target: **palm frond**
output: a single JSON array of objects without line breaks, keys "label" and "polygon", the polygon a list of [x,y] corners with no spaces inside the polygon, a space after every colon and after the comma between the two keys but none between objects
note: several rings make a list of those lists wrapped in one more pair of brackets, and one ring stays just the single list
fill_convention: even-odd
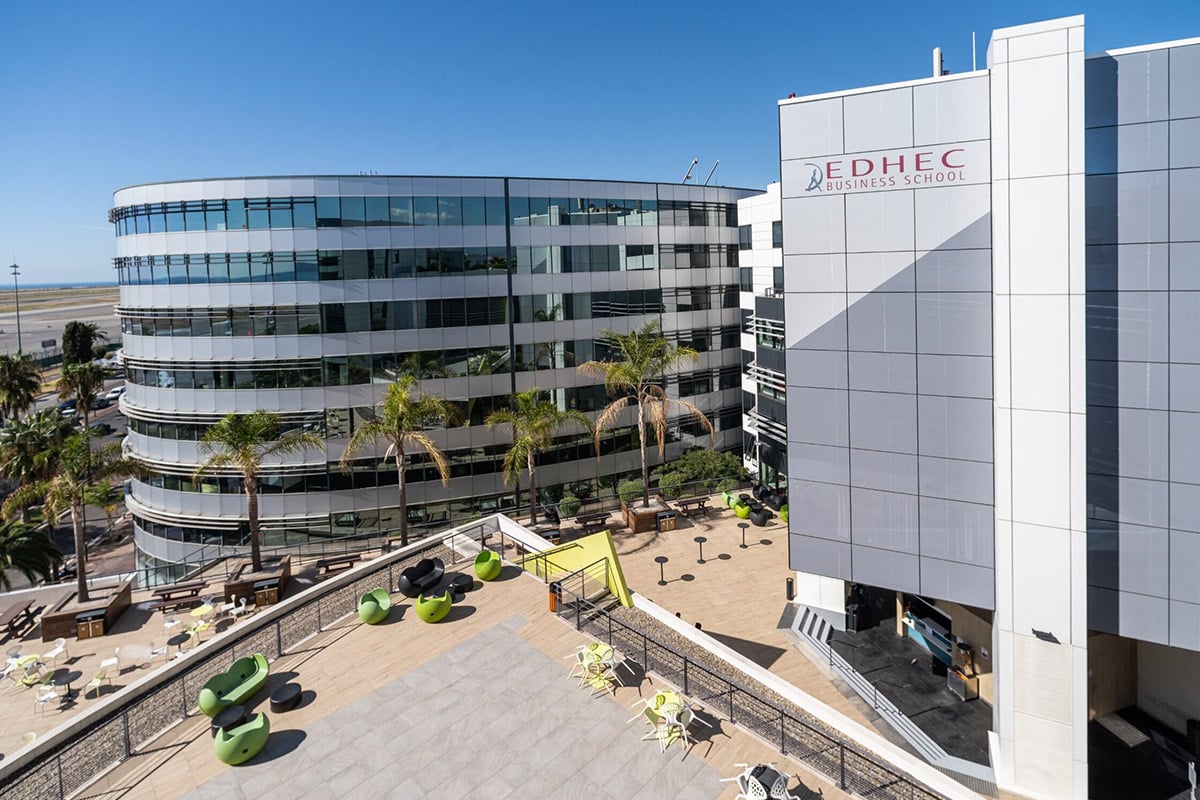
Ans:
[{"label": "palm frond", "polygon": [[421,448],[427,453],[438,472],[444,486],[448,484],[450,473],[449,463],[445,455],[431,436],[423,432],[416,431],[408,434],[405,439]]}]

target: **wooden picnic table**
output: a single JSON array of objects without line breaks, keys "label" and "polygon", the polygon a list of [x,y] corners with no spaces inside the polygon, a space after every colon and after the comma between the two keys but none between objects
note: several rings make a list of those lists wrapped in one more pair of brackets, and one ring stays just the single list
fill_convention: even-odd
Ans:
[{"label": "wooden picnic table", "polygon": [[345,569],[349,568],[363,556],[359,553],[327,557],[319,560],[315,563],[320,575],[326,575],[336,570]]},{"label": "wooden picnic table", "polygon": [[179,583],[159,587],[152,592],[152,596],[166,600],[171,600],[180,597],[197,597],[201,591],[209,585],[207,580],[198,580],[189,582]]},{"label": "wooden picnic table", "polygon": [[10,605],[0,616],[0,628],[5,628],[7,635],[16,635],[24,625],[33,621],[32,608],[35,598],[31,597],[24,600],[19,600]]},{"label": "wooden picnic table", "polygon": [[689,509],[693,507],[706,512],[709,499],[707,496],[698,496],[677,500],[676,504],[684,515],[688,516]]},{"label": "wooden picnic table", "polygon": [[575,518],[576,523],[586,532],[595,531],[606,527],[611,512],[598,512],[585,515],[580,515]]}]

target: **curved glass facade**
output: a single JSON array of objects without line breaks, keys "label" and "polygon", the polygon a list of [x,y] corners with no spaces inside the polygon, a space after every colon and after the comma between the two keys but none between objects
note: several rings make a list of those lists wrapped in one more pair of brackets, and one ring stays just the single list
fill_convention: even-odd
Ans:
[{"label": "curved glass facade", "polygon": [[[501,467],[508,434],[482,424],[516,392],[538,385],[561,407],[595,413],[610,399],[602,386],[578,374],[576,365],[608,355],[597,339],[605,329],[629,330],[655,318],[670,337],[701,352],[701,361],[667,380],[668,392],[698,404],[715,422],[719,449],[739,448],[741,414],[736,201],[752,191],[664,184],[492,178],[298,177],[197,181],[139,186],[118,190],[110,217],[116,228],[121,321],[129,387],[122,404],[131,421],[125,446],[151,469],[128,486],[143,556],[165,562],[244,543],[245,502],[235,476],[222,474],[193,482],[199,436],[224,414],[266,408],[283,414],[285,424],[319,433],[324,448],[264,466],[260,508],[267,544],[300,544],[325,537],[386,535],[399,525],[395,470],[380,452],[363,454],[346,473],[337,465],[349,436],[398,374],[409,373],[459,406],[463,423],[434,433],[452,464],[447,488],[420,456],[409,465],[409,522],[414,526],[438,526],[518,505],[518,494],[504,484]],[[603,439],[598,460],[589,437],[566,430],[540,460],[541,502],[553,502],[567,489],[585,498],[611,497],[616,483],[640,469],[632,416]],[[671,425],[668,459],[692,444],[707,443],[707,433],[682,418]]]}]

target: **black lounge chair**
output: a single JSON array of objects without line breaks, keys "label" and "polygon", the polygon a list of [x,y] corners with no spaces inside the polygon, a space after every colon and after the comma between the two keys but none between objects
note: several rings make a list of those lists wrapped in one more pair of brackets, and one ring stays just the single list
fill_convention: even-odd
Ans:
[{"label": "black lounge chair", "polygon": [[770,510],[761,506],[758,510],[752,510],[750,516],[751,522],[756,526],[762,527],[766,525],[768,521],[774,517],[774,513]]},{"label": "black lounge chair", "polygon": [[440,582],[444,574],[444,565],[441,559],[434,558],[432,559],[423,559],[414,566],[403,570],[397,581],[397,589],[406,596],[410,598],[417,598],[421,593],[426,593]]}]

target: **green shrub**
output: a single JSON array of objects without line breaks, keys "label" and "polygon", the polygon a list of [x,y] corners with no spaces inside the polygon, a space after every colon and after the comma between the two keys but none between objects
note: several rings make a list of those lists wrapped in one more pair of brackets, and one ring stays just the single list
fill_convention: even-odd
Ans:
[{"label": "green shrub", "polygon": [[575,495],[568,492],[561,499],[558,504],[559,513],[563,518],[576,516],[583,502]]},{"label": "green shrub", "polygon": [[676,471],[671,471],[663,474],[659,477],[658,486],[659,491],[664,497],[673,498],[680,496],[684,489],[687,479],[683,473]]},{"label": "green shrub", "polygon": [[717,483],[715,488],[715,492],[735,492],[739,487],[739,483],[736,479],[728,478]]},{"label": "green shrub", "polygon": [[625,501],[626,503],[631,502],[642,497],[643,493],[643,483],[640,479],[623,481],[617,487],[617,493],[621,500]]}]

